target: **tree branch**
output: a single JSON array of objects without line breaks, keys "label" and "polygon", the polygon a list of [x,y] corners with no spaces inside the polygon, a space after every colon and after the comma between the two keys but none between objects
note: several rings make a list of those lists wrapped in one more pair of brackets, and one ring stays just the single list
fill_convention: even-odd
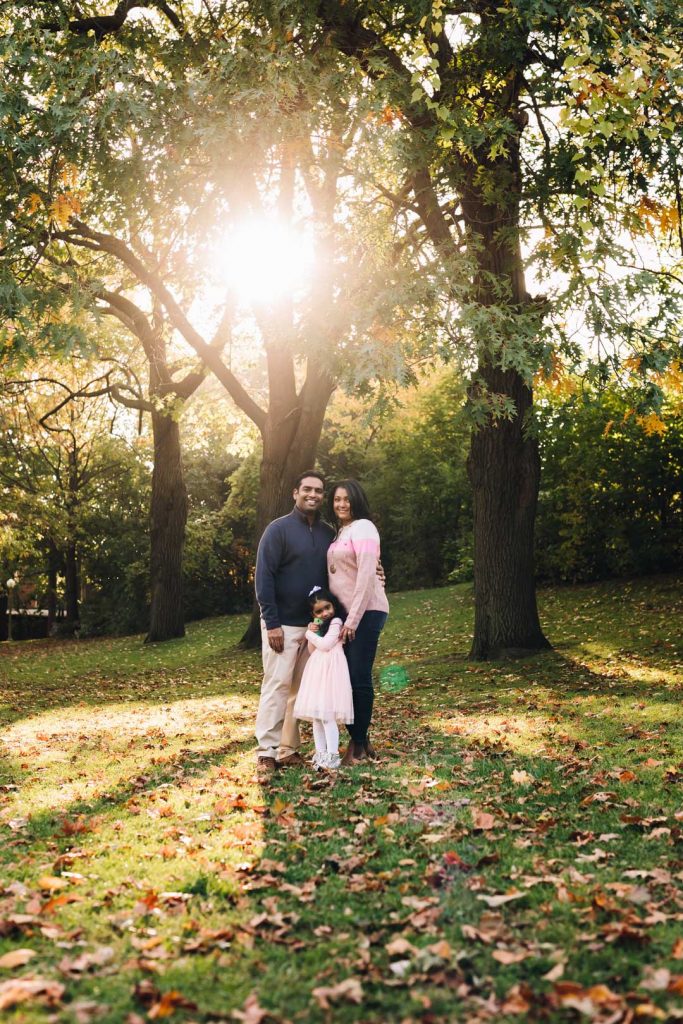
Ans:
[{"label": "tree branch", "polygon": [[[182,20],[164,0],[120,0],[113,14],[73,19],[68,22],[68,30],[73,33],[79,35],[87,34],[92,31],[98,41],[108,35],[119,31],[124,24],[130,11],[139,8],[155,8],[165,15],[168,20],[181,36],[184,32]],[[43,29],[50,31],[60,31],[64,26],[57,22],[52,22],[44,24]]]},{"label": "tree branch", "polygon": [[114,256],[130,270],[156,297],[163,305],[173,326],[184,338],[221,382],[237,405],[254,423],[261,430],[265,427],[266,413],[251,397],[243,386],[223,362],[215,347],[207,343],[190,322],[158,274],[146,267],[124,242],[114,236],[95,231],[74,218],[73,223],[76,230],[56,233],[55,237],[86,247],[95,248]]}]

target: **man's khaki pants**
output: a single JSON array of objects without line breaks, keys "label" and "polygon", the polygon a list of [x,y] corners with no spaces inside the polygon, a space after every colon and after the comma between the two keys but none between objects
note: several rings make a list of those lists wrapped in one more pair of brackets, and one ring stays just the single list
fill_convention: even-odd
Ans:
[{"label": "man's khaki pants", "polygon": [[263,678],[255,732],[258,743],[257,757],[271,757],[281,759],[296,751],[301,742],[298,723],[292,714],[304,666],[308,658],[308,646],[304,641],[307,626],[283,626],[284,640],[284,650],[279,654],[270,649],[265,624],[261,620]]}]

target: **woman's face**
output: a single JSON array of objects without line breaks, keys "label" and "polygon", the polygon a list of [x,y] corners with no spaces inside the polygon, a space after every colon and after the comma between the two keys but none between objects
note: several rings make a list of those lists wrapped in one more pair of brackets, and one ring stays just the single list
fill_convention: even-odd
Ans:
[{"label": "woman's face", "polygon": [[320,599],[312,607],[313,614],[315,618],[319,618],[325,621],[330,620],[334,615],[334,608],[330,601]]},{"label": "woman's face", "polygon": [[342,487],[337,487],[334,493],[333,500],[333,507],[335,516],[339,523],[343,525],[352,521],[351,503],[346,489]]}]

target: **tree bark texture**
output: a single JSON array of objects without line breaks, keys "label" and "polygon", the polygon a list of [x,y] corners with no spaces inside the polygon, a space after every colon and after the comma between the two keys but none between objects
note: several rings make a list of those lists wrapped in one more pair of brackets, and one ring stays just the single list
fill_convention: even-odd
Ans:
[{"label": "tree bark texture", "polygon": [[[491,357],[481,357],[478,370],[480,379],[490,393],[512,398],[516,410],[512,419],[492,418],[482,427],[473,432],[467,466],[473,493],[475,621],[470,657],[480,660],[551,647],[542,631],[537,610],[534,565],[534,527],[540,481],[540,460],[536,441],[526,430],[533,399],[532,391],[520,373],[510,368],[505,369],[499,341],[491,350]],[[532,300],[526,291],[520,245],[519,218],[519,147],[511,146],[508,154],[490,166],[498,181],[499,193],[508,199],[496,206],[484,199],[476,185],[477,174],[471,176],[462,192],[462,208],[477,259],[479,275],[474,284],[477,301],[486,307],[501,303],[500,294],[507,294],[510,334],[514,334],[516,316],[534,317]]]},{"label": "tree bark texture", "polygon": [[188,507],[188,501],[182,465],[179,425],[173,417],[154,411],[152,415],[154,446],[154,462],[150,516],[150,572],[151,594],[150,623],[146,643],[185,636],[182,594],[182,562]]},{"label": "tree bark texture", "polygon": [[78,627],[80,615],[79,604],[79,589],[80,591],[77,549],[74,541],[68,540],[64,554],[65,576],[65,589],[66,621],[69,628],[74,630]]},{"label": "tree bark texture", "polygon": [[57,577],[60,565],[60,556],[56,546],[52,540],[48,538],[47,561],[48,589],[47,593],[48,629],[48,635],[51,635],[52,628],[57,618]]},{"label": "tree bark texture", "polygon": [[540,478],[540,461],[535,440],[524,436],[524,417],[531,405],[531,391],[514,371],[489,371],[487,375],[491,387],[515,399],[517,413],[512,421],[501,421],[486,426],[473,434],[467,468],[473,491],[475,620],[471,657],[480,660],[511,653],[548,648],[549,644],[542,632],[537,609],[534,570],[534,526]]}]

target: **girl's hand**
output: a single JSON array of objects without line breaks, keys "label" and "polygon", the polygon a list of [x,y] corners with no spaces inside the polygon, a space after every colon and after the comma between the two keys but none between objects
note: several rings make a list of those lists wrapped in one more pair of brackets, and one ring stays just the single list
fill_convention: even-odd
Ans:
[{"label": "girl's hand", "polygon": [[307,626],[308,630],[313,632],[315,633],[319,632],[320,628],[320,625],[316,622],[312,622]]}]

